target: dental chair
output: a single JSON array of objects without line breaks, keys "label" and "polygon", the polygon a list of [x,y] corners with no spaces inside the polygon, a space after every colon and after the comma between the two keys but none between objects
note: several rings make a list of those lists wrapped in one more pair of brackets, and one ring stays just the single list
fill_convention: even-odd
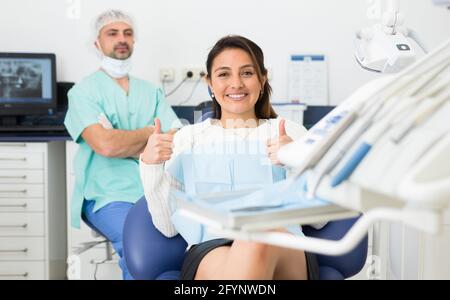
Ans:
[{"label": "dental chair", "polygon": [[[178,235],[172,238],[167,238],[163,235],[154,227],[151,216],[148,210],[146,199],[142,198],[130,210],[125,222],[123,236],[123,252],[127,266],[133,278],[140,280],[176,280],[180,279],[180,271],[185,255],[187,244],[182,237]],[[368,237],[366,236],[353,250],[346,254],[341,256],[332,256],[318,255],[319,272],[321,280],[342,280],[356,275],[364,267],[366,260],[368,248]],[[303,230],[305,235],[313,237],[334,240],[338,240],[342,238],[352,225],[356,222],[357,218],[342,220],[329,222],[326,226],[319,230],[317,230],[309,226],[303,226]]]},{"label": "dental chair", "polygon": [[[137,280],[176,280],[180,278],[180,272],[188,243],[179,235],[168,239],[154,227],[151,216],[148,210],[146,199],[142,198],[130,210],[125,221],[123,235],[123,254],[130,274]],[[368,248],[368,237],[366,236],[354,249],[345,255],[333,256],[317,255],[319,267],[320,280],[342,280],[353,276],[360,272],[365,265]],[[326,226],[317,230],[310,226],[301,226],[306,236],[331,240],[340,240],[352,226],[358,218],[349,219],[329,222]],[[207,101],[196,109],[202,112],[199,122],[215,116],[212,107],[212,101]]]}]

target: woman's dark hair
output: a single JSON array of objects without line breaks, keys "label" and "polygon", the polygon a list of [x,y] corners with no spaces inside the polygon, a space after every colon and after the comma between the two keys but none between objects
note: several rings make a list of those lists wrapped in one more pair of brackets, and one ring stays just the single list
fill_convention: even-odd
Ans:
[{"label": "woman's dark hair", "polygon": [[[264,55],[260,47],[252,41],[244,37],[236,35],[231,35],[222,38],[217,42],[208,54],[206,65],[208,79],[211,80],[212,66],[214,59],[225,50],[230,49],[241,49],[250,55],[256,70],[259,81],[263,83],[263,77],[266,77],[266,80],[263,88],[263,92],[255,105],[255,114],[258,119],[270,119],[278,117],[270,103],[270,98],[272,91],[272,89],[267,79],[267,71],[264,65]],[[220,119],[221,117],[221,107],[215,98],[213,98],[213,110],[215,118]]]}]

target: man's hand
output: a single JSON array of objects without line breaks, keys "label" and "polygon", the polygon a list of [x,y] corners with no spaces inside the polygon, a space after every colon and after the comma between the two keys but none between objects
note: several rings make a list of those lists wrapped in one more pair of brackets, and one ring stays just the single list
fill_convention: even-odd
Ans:
[{"label": "man's hand", "polygon": [[161,133],[161,123],[158,117],[155,121],[155,125],[154,132],[150,136],[144,151],[142,155],[142,159],[144,163],[149,164],[160,164],[170,159],[173,152],[173,137],[176,131],[174,128],[167,133]]},{"label": "man's hand", "polygon": [[267,142],[267,153],[273,165],[282,165],[277,156],[279,149],[283,146],[292,142],[293,140],[287,134],[285,128],[285,121],[283,118],[279,123],[279,133],[278,137],[270,139]]}]

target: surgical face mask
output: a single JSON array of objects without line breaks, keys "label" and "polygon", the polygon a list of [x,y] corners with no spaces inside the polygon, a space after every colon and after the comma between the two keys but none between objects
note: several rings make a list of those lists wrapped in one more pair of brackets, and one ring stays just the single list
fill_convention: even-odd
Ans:
[{"label": "surgical face mask", "polygon": [[97,41],[97,44],[99,48],[99,51],[103,58],[102,57],[101,67],[107,74],[116,79],[122,78],[127,76],[129,73],[132,67],[131,56],[129,58],[122,60],[112,58],[104,54],[99,41]]},{"label": "surgical face mask", "polygon": [[101,63],[101,68],[108,74],[112,77],[117,79],[125,77],[128,75],[131,69],[132,65],[130,56],[128,59],[122,60],[114,59],[105,55],[104,56]]}]

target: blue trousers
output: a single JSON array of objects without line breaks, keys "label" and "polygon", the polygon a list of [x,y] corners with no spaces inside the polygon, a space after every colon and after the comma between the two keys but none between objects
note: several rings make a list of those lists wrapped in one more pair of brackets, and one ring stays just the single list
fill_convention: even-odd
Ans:
[{"label": "blue trousers", "polygon": [[123,248],[122,244],[124,223],[129,210],[133,205],[132,203],[124,202],[114,202],[109,204],[95,212],[93,212],[95,201],[89,200],[85,200],[83,204],[83,218],[91,228],[97,231],[105,237],[112,243],[113,247],[120,258],[118,262],[123,274],[123,279],[128,280],[133,280],[132,276],[128,272],[123,255]]}]

